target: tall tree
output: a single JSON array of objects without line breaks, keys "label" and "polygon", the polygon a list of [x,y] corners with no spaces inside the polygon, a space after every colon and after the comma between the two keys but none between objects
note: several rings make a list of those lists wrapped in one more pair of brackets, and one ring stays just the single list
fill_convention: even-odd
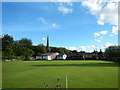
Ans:
[{"label": "tall tree", "polygon": [[41,54],[47,53],[46,46],[42,45],[44,44],[40,44],[36,47],[38,47]]},{"label": "tall tree", "polygon": [[12,59],[14,56],[13,46],[14,42],[13,37],[8,35],[9,34],[7,34],[3,36],[2,39],[2,49],[3,53],[2,56],[4,60],[5,58],[8,59]]},{"label": "tall tree", "polygon": [[31,40],[26,38],[22,38],[22,39],[18,41],[19,45],[24,47],[31,48],[32,46],[32,41]]},{"label": "tall tree", "polygon": [[4,51],[8,49],[8,47],[12,46],[13,42],[14,42],[13,37],[8,35],[9,34],[5,34],[2,38],[2,51]]},{"label": "tall tree", "polygon": [[106,48],[105,53],[104,53],[106,57],[110,60],[112,60],[119,59],[120,61],[120,46],[108,46],[110,47]]},{"label": "tall tree", "polygon": [[51,47],[51,52],[55,52],[62,53],[69,54],[70,50],[67,49],[63,47],[58,47],[60,48],[55,47]]},{"label": "tall tree", "polygon": [[34,53],[31,49],[24,47],[24,53],[25,59],[30,59],[30,56],[31,58]]},{"label": "tall tree", "polygon": [[34,56],[39,55],[46,53],[47,53],[46,47],[42,44],[41,44],[37,46],[32,46],[32,50],[34,51]]}]

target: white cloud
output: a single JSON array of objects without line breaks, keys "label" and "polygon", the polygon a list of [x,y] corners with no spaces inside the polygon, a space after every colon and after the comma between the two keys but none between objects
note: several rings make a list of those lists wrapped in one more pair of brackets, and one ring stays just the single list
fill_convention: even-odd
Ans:
[{"label": "white cloud", "polygon": [[65,48],[71,50],[84,51],[89,52],[93,52],[93,50],[94,50],[99,47],[96,47],[98,46],[92,45],[90,46],[86,46],[74,47],[67,47]]},{"label": "white cloud", "polygon": [[111,37],[114,35],[111,35],[113,34],[109,35]]},{"label": "white cloud", "polygon": [[109,32],[107,31],[103,31],[99,32],[95,32],[94,35],[95,37],[103,35],[105,35]]},{"label": "white cloud", "polygon": [[101,46],[101,48],[104,52],[106,48],[110,46],[118,46],[118,44],[114,44],[110,42],[107,42],[107,43]]},{"label": "white cloud", "polygon": [[105,35],[109,32],[107,31],[101,31],[100,33],[101,35]]},{"label": "white cloud", "polygon": [[95,38],[96,37],[101,35],[98,33],[94,33]]},{"label": "white cloud", "polygon": [[109,42],[108,41],[105,45],[105,47],[113,46],[115,44],[113,44]]},{"label": "white cloud", "polygon": [[80,48],[82,51],[86,51],[86,46],[80,46]]},{"label": "white cloud", "polygon": [[101,47],[103,48],[107,48],[107,47],[116,45],[118,44],[112,44],[114,43],[107,42],[106,44]]},{"label": "white cloud", "polygon": [[98,19],[97,23],[100,25],[104,25],[104,22],[100,19]]},{"label": "white cloud", "polygon": [[97,46],[93,45],[89,46],[85,46],[83,47],[90,48],[97,48]]},{"label": "white cloud", "polygon": [[91,48],[91,46],[86,46],[86,48]]},{"label": "white cloud", "polygon": [[92,13],[93,10],[94,11],[100,10],[101,8],[100,4],[99,4],[94,0],[86,0],[82,2],[82,5],[88,7]]},{"label": "white cloud", "polygon": [[49,26],[50,27],[54,28],[58,28],[60,26],[56,24],[55,23],[51,24],[46,21],[45,19],[40,17],[40,18],[37,19],[41,22],[41,23]]},{"label": "white cloud", "polygon": [[97,42],[101,42],[103,38],[104,37],[100,35],[105,35],[109,32],[107,31],[102,31],[100,32],[96,32],[94,33],[95,39]]},{"label": "white cloud", "polygon": [[91,48],[95,48],[94,49],[98,47],[94,45],[92,45]]},{"label": "white cloud", "polygon": [[71,8],[67,8],[63,6],[59,6],[58,9],[58,10],[64,14],[71,13],[73,12],[73,9]]},{"label": "white cloud", "polygon": [[98,42],[101,42],[101,40],[99,39],[95,40]]},{"label": "white cloud", "polygon": [[69,50],[77,50],[77,48],[75,47],[65,47]]},{"label": "white cloud", "polygon": [[[90,13],[93,15],[95,15],[97,19],[97,23],[100,25],[110,24],[111,25],[115,25],[110,29],[112,29],[112,33],[108,36],[112,37],[113,35],[117,35],[118,33],[118,4],[119,0],[83,0],[82,3],[83,6],[88,8]],[[105,32],[94,33],[94,35],[95,37],[103,35],[106,35],[107,34],[107,30],[106,32],[104,31]],[[100,42],[100,40],[96,40],[99,42]]]},{"label": "white cloud", "polygon": [[51,24],[51,27],[54,28],[58,28],[60,26],[58,25],[54,23],[55,24]]},{"label": "white cloud", "polygon": [[66,2],[68,6],[73,6],[72,2]]},{"label": "white cloud", "polygon": [[113,26],[112,29],[112,33],[114,34],[118,34],[118,26]]},{"label": "white cloud", "polygon": [[103,36],[101,36],[97,38],[96,39],[97,42],[101,42],[103,38]]},{"label": "white cloud", "polygon": [[95,41],[100,42],[102,41],[98,39]]},{"label": "white cloud", "polygon": [[38,18],[39,21],[44,24],[49,24],[44,20],[46,19],[39,17],[41,18]]},{"label": "white cloud", "polygon": [[96,16],[98,19],[98,24],[103,25],[106,23],[108,23],[112,25],[118,25],[118,1],[116,0],[114,0],[114,3],[113,0],[84,0],[86,1],[83,0],[82,3],[82,5],[88,8],[91,14]]},{"label": "white cloud", "polygon": [[90,46],[82,46],[78,47],[81,48],[77,51],[84,51],[89,52],[93,52],[93,50],[94,50],[99,47],[96,47],[98,46],[92,45]]},{"label": "white cloud", "polygon": [[47,38],[43,37],[42,40],[47,40]]}]

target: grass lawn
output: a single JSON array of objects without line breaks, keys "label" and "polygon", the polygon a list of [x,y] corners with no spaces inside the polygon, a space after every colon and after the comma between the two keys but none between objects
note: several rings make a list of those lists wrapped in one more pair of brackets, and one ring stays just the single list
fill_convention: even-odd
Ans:
[{"label": "grass lawn", "polygon": [[[61,83],[62,84],[62,88],[65,88],[66,86],[66,77],[67,75],[68,84],[68,88],[118,88],[118,64],[113,62],[105,61],[87,60],[81,60],[79,61],[18,61],[4,62],[2,63],[3,67],[3,74],[2,72],[3,78],[3,88],[43,88],[45,87],[43,83],[45,82],[49,84],[49,88],[55,88],[57,83]],[[57,81],[58,76],[60,79],[60,81]]]}]

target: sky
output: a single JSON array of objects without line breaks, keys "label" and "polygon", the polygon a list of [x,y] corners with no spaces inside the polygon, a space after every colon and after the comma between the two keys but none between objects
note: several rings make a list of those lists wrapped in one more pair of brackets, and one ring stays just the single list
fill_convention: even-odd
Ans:
[{"label": "sky", "polygon": [[42,44],[46,45],[46,38],[48,34],[50,41],[50,46],[57,47],[64,47],[70,50],[74,50],[90,52],[97,49],[98,51],[101,49],[104,51],[106,47],[113,45],[117,45],[118,43],[118,3],[116,2],[109,2],[106,0],[106,2],[103,2],[99,0],[84,0],[80,2],[27,2],[2,2],[2,34],[8,34],[12,36],[13,36],[14,40],[19,40],[22,38],[27,38],[32,40],[34,46],[35,45]]}]

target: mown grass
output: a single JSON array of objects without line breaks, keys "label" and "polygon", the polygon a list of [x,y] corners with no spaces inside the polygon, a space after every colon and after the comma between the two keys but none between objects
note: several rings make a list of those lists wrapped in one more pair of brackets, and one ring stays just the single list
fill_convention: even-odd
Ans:
[{"label": "mown grass", "polygon": [[[86,60],[81,60],[79,61],[22,61],[4,62],[2,63],[3,67],[3,88],[45,88],[44,84],[43,83],[45,82],[49,84],[49,88],[55,88],[57,83],[61,83],[62,84],[62,88],[65,88],[66,84],[65,86],[66,75],[68,79],[68,88],[118,88],[118,64],[113,62],[105,61]],[[58,76],[60,79],[60,81],[57,81]]]}]

